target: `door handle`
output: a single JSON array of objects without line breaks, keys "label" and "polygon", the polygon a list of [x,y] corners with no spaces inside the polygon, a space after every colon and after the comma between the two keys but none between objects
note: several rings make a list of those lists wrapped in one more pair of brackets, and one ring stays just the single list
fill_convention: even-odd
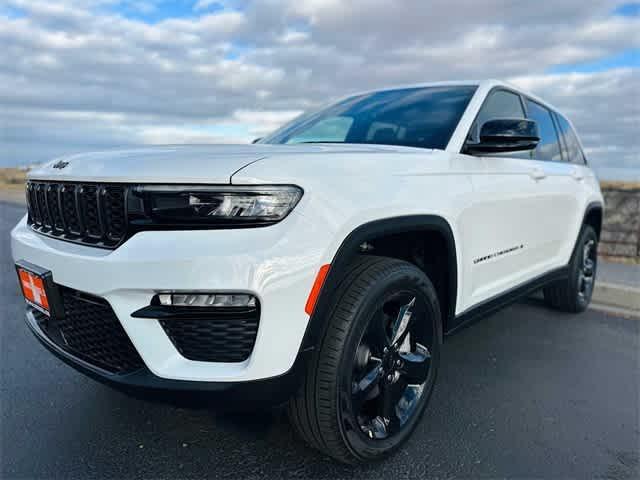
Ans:
[{"label": "door handle", "polygon": [[536,180],[540,180],[546,178],[546,174],[544,170],[541,168],[536,167],[536,168],[531,169],[529,174],[532,179]]},{"label": "door handle", "polygon": [[574,167],[574,169],[572,171],[571,175],[576,181],[580,181],[584,179],[584,175],[581,169]]}]

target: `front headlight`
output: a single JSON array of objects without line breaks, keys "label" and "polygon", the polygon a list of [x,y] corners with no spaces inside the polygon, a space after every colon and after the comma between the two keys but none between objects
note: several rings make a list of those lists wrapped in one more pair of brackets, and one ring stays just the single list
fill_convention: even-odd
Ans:
[{"label": "front headlight", "polygon": [[131,189],[127,206],[129,222],[134,225],[145,225],[206,228],[269,225],[284,219],[296,205],[302,196],[302,189],[296,186],[208,186],[186,185],[142,185]]}]

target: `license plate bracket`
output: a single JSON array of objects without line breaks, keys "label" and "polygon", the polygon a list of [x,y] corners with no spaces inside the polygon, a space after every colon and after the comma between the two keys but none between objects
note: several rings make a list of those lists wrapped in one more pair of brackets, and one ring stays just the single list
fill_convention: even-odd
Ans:
[{"label": "license plate bracket", "polygon": [[52,272],[43,268],[20,259],[15,265],[22,293],[27,304],[50,317],[59,317],[63,311],[57,287],[53,281]]}]

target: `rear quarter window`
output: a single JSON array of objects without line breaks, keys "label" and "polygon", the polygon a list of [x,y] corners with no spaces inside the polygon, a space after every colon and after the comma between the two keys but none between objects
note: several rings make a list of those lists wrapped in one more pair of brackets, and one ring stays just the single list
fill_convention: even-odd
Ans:
[{"label": "rear quarter window", "polygon": [[564,138],[567,157],[569,161],[573,163],[584,164],[586,163],[586,158],[579,142],[577,135],[567,120],[562,115],[556,114],[556,117],[561,134]]}]

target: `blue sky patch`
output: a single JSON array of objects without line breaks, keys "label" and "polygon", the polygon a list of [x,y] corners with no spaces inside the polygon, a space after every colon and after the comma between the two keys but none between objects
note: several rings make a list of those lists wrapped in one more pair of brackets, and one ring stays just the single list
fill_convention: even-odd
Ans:
[{"label": "blue sky patch", "polygon": [[24,11],[18,8],[10,6],[0,6],[0,16],[4,16],[10,19],[17,19],[22,18],[26,15]]},{"label": "blue sky patch", "polygon": [[614,14],[618,15],[627,16],[640,16],[640,2],[632,2],[621,5],[614,10]]},{"label": "blue sky patch", "polygon": [[192,18],[207,14],[215,13],[224,9],[224,5],[218,2],[206,2],[206,7],[196,10],[197,0],[141,0],[132,2],[128,1],[121,1],[109,7],[109,10],[129,19],[140,21],[151,24],[174,18]]}]

